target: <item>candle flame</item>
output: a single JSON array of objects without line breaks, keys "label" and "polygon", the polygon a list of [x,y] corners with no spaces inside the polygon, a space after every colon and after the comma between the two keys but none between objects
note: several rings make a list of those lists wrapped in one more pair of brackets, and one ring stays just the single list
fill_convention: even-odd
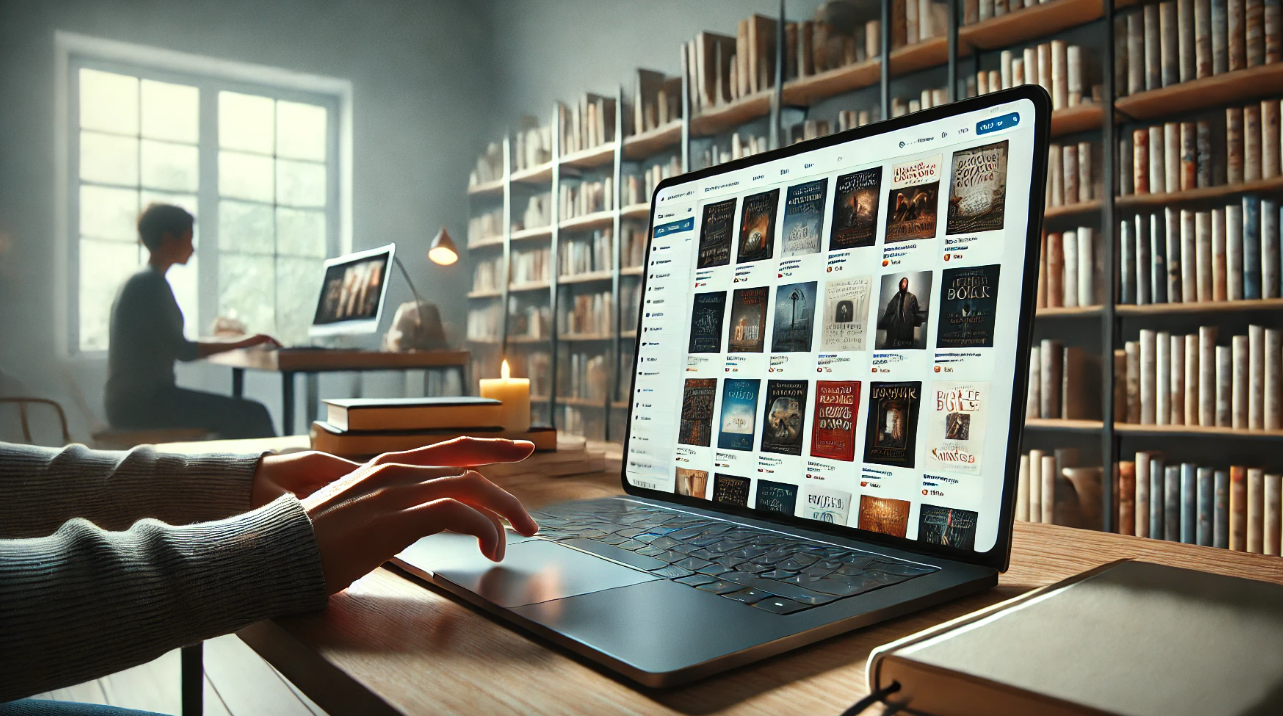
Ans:
[{"label": "candle flame", "polygon": [[506,359],[502,362],[501,373],[501,378],[505,381],[509,380],[510,376],[510,370],[509,365]]}]

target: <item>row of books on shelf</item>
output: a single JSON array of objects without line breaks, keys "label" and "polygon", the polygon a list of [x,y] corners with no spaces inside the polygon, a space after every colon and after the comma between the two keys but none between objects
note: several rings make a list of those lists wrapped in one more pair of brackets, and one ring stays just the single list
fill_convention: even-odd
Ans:
[{"label": "row of books on shelf", "polygon": [[1283,222],[1283,208],[1278,200],[1247,196],[1238,201],[1210,211],[1177,210],[1172,208],[1150,214],[1140,213],[1120,224],[1120,304],[1206,303],[1283,297],[1283,250],[1280,246],[1280,227]]},{"label": "row of books on shelf", "polygon": [[510,312],[508,328],[510,337],[522,337],[532,339],[545,339],[550,337],[552,328],[551,307],[545,304],[543,305],[526,305]]},{"label": "row of books on shelf", "polygon": [[502,254],[489,258],[474,258],[474,274],[472,292],[490,292],[499,290],[502,282],[503,268]]},{"label": "row of books on shelf", "polygon": [[570,154],[600,146],[614,141],[616,102],[614,98],[586,92],[568,106],[560,101],[557,105],[558,122],[561,132],[561,146],[563,154]]},{"label": "row of books on shelf", "polygon": [[1042,86],[1052,98],[1053,111],[1098,101],[1099,89],[1087,76],[1087,65],[1083,58],[1083,47],[1072,45],[1063,40],[1054,40],[1019,50],[1003,50],[1000,55],[999,70],[977,72],[974,81],[976,94],[985,94],[1026,84],[1036,84]]},{"label": "row of books on shelf", "polygon": [[1053,450],[1032,450],[1020,456],[1015,512],[1017,520],[1099,530],[1102,526],[1101,516],[1103,473],[1100,467],[1082,466],[1079,449],[1061,448]]},{"label": "row of books on shelf", "polygon": [[1100,360],[1097,356],[1077,346],[1068,346],[1058,339],[1043,339],[1040,344],[1031,348],[1026,410],[1028,418],[1076,420],[1100,419]]},{"label": "row of books on shelf", "polygon": [[515,285],[544,283],[551,280],[551,249],[547,247],[542,247],[511,252],[511,273],[510,284]]},{"label": "row of books on shelf", "polygon": [[661,181],[682,173],[680,163],[680,158],[674,154],[665,162],[652,164],[643,171],[640,178],[636,175],[629,175],[627,179],[624,205],[635,205],[649,202],[650,198]]},{"label": "row of books on shelf", "polygon": [[602,354],[593,355],[588,353],[573,351],[569,353],[569,360],[558,361],[560,397],[580,400],[605,402],[608,394],[609,369],[607,356]]},{"label": "row of books on shelf", "polygon": [[613,321],[613,303],[612,294],[608,291],[572,295],[561,302],[558,313],[558,331],[561,336],[574,335],[605,336],[610,334]]},{"label": "row of books on shelf", "polygon": [[518,231],[548,227],[551,223],[551,191],[533,195],[528,198],[526,207],[523,211],[520,222],[514,222],[512,229],[514,233]]},{"label": "row of books on shelf", "polygon": [[667,77],[662,73],[638,68],[635,79],[631,112],[632,134],[643,134],[681,118],[681,77]]},{"label": "row of books on shelf", "polygon": [[482,212],[478,215],[469,218],[467,230],[468,243],[472,244],[497,237],[502,236],[504,220],[502,206]]},{"label": "row of books on shelf", "polygon": [[552,135],[550,125],[541,125],[535,117],[527,115],[521,118],[520,125],[514,139],[513,156],[514,171],[519,172],[542,166],[551,161],[552,151]]},{"label": "row of books on shelf", "polygon": [[[716,166],[731,161],[759,154],[768,151],[767,136],[749,134],[743,135],[738,131],[731,134],[728,151],[718,144],[713,143],[702,152],[702,166]],[[826,136],[822,134],[816,136]]]},{"label": "row of books on shelf", "polygon": [[1201,326],[1196,334],[1178,335],[1142,328],[1136,341],[1125,342],[1123,351],[1116,351],[1114,360],[1115,422],[1133,424],[1217,427],[1248,431],[1283,430],[1283,334],[1278,330],[1252,325],[1247,335],[1221,336],[1217,326]]},{"label": "row of books on shelf", "polygon": [[969,26],[996,17],[1000,17],[1029,7],[1033,7],[1053,0],[964,0],[962,25]]},{"label": "row of books on shelf", "polygon": [[528,352],[524,359],[525,371],[524,377],[529,379],[532,398],[539,397],[545,397],[551,395],[552,360],[550,352],[537,350]]},{"label": "row of books on shelf", "polygon": [[1089,202],[1101,194],[1102,188],[1096,186],[1098,178],[1094,169],[1097,163],[1094,161],[1095,143],[1086,141],[1061,145],[1053,143],[1049,147],[1045,207],[1056,207]]},{"label": "row of books on shelf", "polygon": [[1283,18],[1275,0],[1166,0],[1158,3],[1147,3],[1120,19],[1115,36],[1115,83],[1120,95],[1133,94],[1264,64],[1283,61]]},{"label": "row of books on shelf", "polygon": [[1124,195],[1176,192],[1221,185],[1235,185],[1283,176],[1283,141],[1280,134],[1281,105],[1279,99],[1269,99],[1246,106],[1225,108],[1223,143],[1214,143],[1212,121],[1205,119],[1160,124],[1136,129],[1122,140],[1120,146],[1120,191]]},{"label": "row of books on shelf", "polygon": [[[504,312],[500,302],[491,301],[480,305],[469,306],[467,317],[466,334],[468,341],[487,341],[496,340],[503,330]],[[474,369],[472,375],[483,375]]]},{"label": "row of books on shelf", "polygon": [[1168,462],[1162,452],[1144,451],[1135,454],[1134,461],[1120,461],[1118,471],[1118,531],[1123,534],[1267,555],[1279,555],[1283,530],[1280,517],[1283,512],[1283,473],[1241,465],[1215,467],[1189,462]]},{"label": "row of books on shelf", "polygon": [[503,179],[503,148],[501,144],[496,142],[492,142],[486,146],[485,152],[477,158],[476,163],[469,176],[469,186],[475,186]]},{"label": "row of books on shelf", "polygon": [[614,186],[613,177],[608,176],[596,181],[584,181],[577,184],[564,184],[559,187],[559,214],[561,221],[604,211],[612,210],[614,206]]},{"label": "row of books on shelf", "polygon": [[1105,290],[1101,277],[1103,272],[1103,251],[1101,234],[1090,227],[1081,227],[1072,231],[1044,233],[1042,241],[1039,273],[1037,283],[1036,308],[1087,307],[1101,305]]},{"label": "row of books on shelf", "polygon": [[586,235],[562,242],[558,264],[558,275],[564,277],[612,270],[613,265],[612,248],[612,230],[608,228],[594,231],[591,235]]}]

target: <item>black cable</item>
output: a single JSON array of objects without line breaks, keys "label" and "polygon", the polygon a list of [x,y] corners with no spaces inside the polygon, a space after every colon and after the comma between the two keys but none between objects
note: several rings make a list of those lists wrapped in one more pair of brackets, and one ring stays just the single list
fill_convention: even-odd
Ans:
[{"label": "black cable", "polygon": [[[893,682],[888,686],[873,692],[858,701],[842,713],[841,716],[856,716],[862,713],[875,703],[882,702],[887,696],[900,690],[900,684],[897,682]],[[884,716],[895,713],[904,708],[904,704],[895,706],[891,706],[890,709],[884,712]]]}]

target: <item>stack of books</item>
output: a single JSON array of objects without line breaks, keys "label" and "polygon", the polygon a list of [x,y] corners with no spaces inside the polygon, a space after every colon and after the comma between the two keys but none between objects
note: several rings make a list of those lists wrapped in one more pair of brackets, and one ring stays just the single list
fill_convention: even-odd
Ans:
[{"label": "stack of books", "polygon": [[345,457],[361,458],[391,452],[410,450],[465,436],[492,438],[500,437],[534,442],[536,451],[555,451],[557,447],[556,430],[551,428],[532,428],[526,433],[508,433],[500,426],[502,403],[493,399],[469,397],[445,397],[439,398],[367,399],[344,399],[326,400],[327,411],[326,420],[314,422],[311,429],[311,442],[313,449]]}]

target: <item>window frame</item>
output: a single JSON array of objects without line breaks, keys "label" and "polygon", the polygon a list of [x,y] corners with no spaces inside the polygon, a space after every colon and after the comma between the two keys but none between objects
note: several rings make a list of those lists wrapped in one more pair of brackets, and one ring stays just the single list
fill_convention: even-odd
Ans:
[{"label": "window frame", "polygon": [[[55,148],[57,173],[56,206],[57,240],[54,302],[60,353],[66,357],[104,358],[107,351],[80,349],[80,175],[79,73],[83,68],[196,87],[199,93],[198,176],[196,199],[198,228],[197,316],[187,316],[187,321],[207,327],[219,311],[219,174],[218,107],[220,91],[230,91],[322,106],[328,110],[326,168],[326,258],[351,252],[352,136],[352,87],[348,80],[300,74],[281,69],[224,60],[59,32],[55,37],[58,83],[56,94],[57,143]],[[278,207],[275,195],[270,206]],[[272,154],[274,168],[278,155]]]}]

